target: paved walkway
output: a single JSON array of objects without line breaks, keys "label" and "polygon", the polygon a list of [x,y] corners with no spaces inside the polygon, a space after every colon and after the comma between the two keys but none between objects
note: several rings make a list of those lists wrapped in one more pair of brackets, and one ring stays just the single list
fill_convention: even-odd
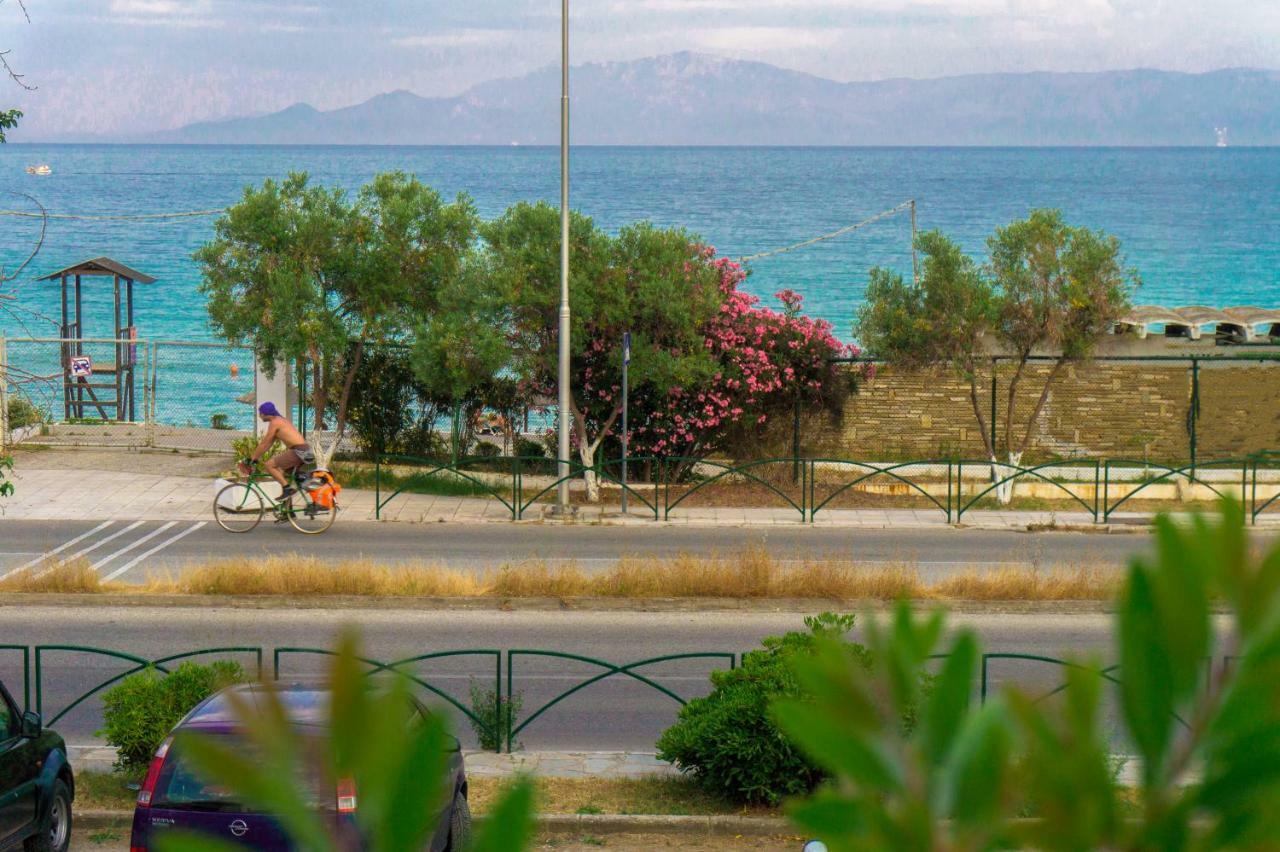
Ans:
[{"label": "paved walkway", "polygon": [[[27,463],[12,472],[16,494],[0,504],[4,518],[23,520],[120,520],[175,521],[210,520],[216,481],[206,477],[149,474],[122,470],[79,470],[62,467],[47,469]],[[402,494],[383,508],[380,519],[395,522],[434,523],[511,522],[511,512],[499,499]],[[1095,524],[1091,515],[1083,511],[1021,511],[971,510],[963,516],[964,527],[1013,530],[1080,527],[1128,530],[1149,523],[1149,513],[1115,512],[1107,525]],[[938,509],[824,509],[812,523],[817,526],[881,529],[946,528],[946,515]],[[662,524],[722,526],[800,525],[799,513],[795,508],[680,507]],[[623,516],[616,504],[580,508],[578,523],[636,525],[654,525],[653,514],[633,502],[630,515]],[[340,499],[344,522],[375,520],[375,492],[345,489]],[[543,520],[546,507],[540,504],[524,513],[526,522]],[[1259,519],[1259,526],[1280,526],[1280,513]]]},{"label": "paved walkway", "polygon": [[[598,752],[523,751],[509,754],[467,750],[465,756],[468,774],[473,777],[507,777],[521,772],[549,778],[635,778],[663,774],[676,774],[677,770],[670,764],[659,760],[653,753],[620,751]],[[68,756],[76,770],[110,771],[116,759],[116,750],[103,744],[68,745]]]}]

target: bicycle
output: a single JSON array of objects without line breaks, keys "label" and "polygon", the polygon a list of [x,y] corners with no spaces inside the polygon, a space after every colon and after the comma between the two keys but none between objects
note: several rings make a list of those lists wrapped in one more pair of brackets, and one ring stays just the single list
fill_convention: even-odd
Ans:
[{"label": "bicycle", "polygon": [[[296,468],[292,477],[297,489],[296,493],[283,500],[278,500],[268,496],[261,486],[263,482],[276,483],[255,464],[244,481],[232,482],[218,491],[214,499],[213,508],[215,520],[222,529],[234,533],[246,533],[256,528],[270,509],[277,524],[287,522],[301,533],[312,535],[323,533],[334,523],[338,509],[336,500],[332,508],[322,506],[313,500],[310,493],[303,487],[309,476]],[[301,506],[295,507],[294,498],[301,498]]]}]

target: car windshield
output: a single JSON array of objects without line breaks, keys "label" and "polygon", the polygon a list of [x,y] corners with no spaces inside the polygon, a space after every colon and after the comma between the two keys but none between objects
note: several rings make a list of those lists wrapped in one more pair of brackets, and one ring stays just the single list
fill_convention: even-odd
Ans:
[{"label": "car windshield", "polygon": [[[180,737],[170,749],[157,782],[152,806],[175,810],[191,810],[252,812],[254,808],[246,807],[232,790],[208,780],[203,776],[183,750]],[[334,807],[336,800],[334,793],[322,794],[325,789],[332,791],[333,786],[324,782],[326,773],[319,755],[318,740],[308,739],[303,743],[310,746],[306,752],[307,777],[300,780],[299,789],[305,791],[312,805],[328,809]],[[219,743],[232,747],[243,756],[253,757],[255,749],[241,737],[229,734],[211,734]]]}]

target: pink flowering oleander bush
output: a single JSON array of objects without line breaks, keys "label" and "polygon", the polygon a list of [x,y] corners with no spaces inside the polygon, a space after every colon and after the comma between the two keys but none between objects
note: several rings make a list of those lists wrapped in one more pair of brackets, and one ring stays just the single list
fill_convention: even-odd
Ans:
[{"label": "pink flowering oleander bush", "polygon": [[808,410],[838,402],[850,389],[850,376],[831,360],[858,355],[858,347],[840,342],[827,321],[802,315],[803,297],[788,289],[775,294],[783,309],[779,310],[760,305],[760,298],[738,289],[748,276],[740,264],[725,258],[713,258],[713,249],[704,249],[704,258],[718,270],[721,302],[718,312],[704,329],[706,351],[715,359],[715,371],[708,379],[695,385],[671,387],[665,394],[647,399],[642,420],[633,419],[629,437],[631,452],[640,455],[699,458],[714,450],[727,451],[762,431],[771,418],[791,415],[797,400]]}]

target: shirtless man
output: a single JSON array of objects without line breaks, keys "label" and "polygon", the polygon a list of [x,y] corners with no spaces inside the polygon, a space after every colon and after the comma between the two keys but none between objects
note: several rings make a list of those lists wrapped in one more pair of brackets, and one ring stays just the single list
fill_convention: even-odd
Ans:
[{"label": "shirtless man", "polygon": [[243,463],[251,468],[273,444],[277,439],[285,446],[285,450],[266,460],[264,465],[267,473],[282,486],[281,502],[297,493],[295,488],[289,483],[288,474],[305,464],[314,463],[314,454],[301,434],[278,410],[272,402],[264,402],[259,406],[258,413],[261,420],[269,425],[263,437],[250,458],[245,459]]}]

